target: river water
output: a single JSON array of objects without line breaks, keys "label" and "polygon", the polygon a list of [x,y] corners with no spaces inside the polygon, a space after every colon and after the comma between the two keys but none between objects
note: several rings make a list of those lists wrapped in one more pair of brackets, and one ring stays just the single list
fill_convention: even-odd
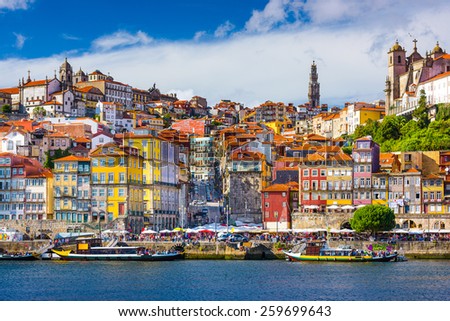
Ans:
[{"label": "river water", "polygon": [[318,300],[337,301],[450,301],[450,260],[411,260],[407,262],[373,263],[291,262],[281,260],[263,261],[187,260],[172,262],[74,262],[52,261],[14,262],[0,262],[1,291],[0,296],[1,301],[139,301],[284,301],[314,301]]}]

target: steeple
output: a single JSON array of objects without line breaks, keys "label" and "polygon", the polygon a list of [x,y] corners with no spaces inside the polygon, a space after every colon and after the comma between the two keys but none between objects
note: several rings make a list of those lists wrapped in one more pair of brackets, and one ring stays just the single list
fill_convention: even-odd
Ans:
[{"label": "steeple", "polygon": [[312,107],[319,107],[320,105],[320,85],[318,81],[317,67],[314,60],[312,66],[311,64],[311,69],[309,85],[308,94],[308,99],[311,106]]}]

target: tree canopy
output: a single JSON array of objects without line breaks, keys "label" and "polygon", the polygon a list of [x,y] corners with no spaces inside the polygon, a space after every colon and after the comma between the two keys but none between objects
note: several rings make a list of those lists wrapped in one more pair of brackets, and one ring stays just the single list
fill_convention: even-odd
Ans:
[{"label": "tree canopy", "polygon": [[379,144],[382,152],[401,151],[405,152],[410,151],[450,150],[450,106],[447,104],[437,104],[437,109],[436,120],[432,122],[429,121],[427,112],[426,101],[426,96],[422,90],[418,108],[413,112],[412,117],[408,117],[392,115],[386,116],[381,122],[368,120],[365,125],[358,126],[353,135],[354,140],[368,135],[372,136],[373,140]]},{"label": "tree canopy", "polygon": [[55,149],[53,156],[50,155],[50,151],[47,151],[46,154],[46,159],[44,163],[44,166],[45,168],[54,169],[54,160],[71,155],[68,149],[64,150],[60,149],[56,150]]},{"label": "tree canopy", "polygon": [[367,205],[356,210],[353,217],[350,221],[351,226],[354,231],[359,232],[369,232],[372,234],[379,231],[388,231],[394,228],[396,224],[395,221],[395,216],[393,210],[388,207],[380,205]]},{"label": "tree canopy", "polygon": [[11,113],[12,109],[10,105],[6,104],[5,104],[1,106],[0,109],[0,113]]}]

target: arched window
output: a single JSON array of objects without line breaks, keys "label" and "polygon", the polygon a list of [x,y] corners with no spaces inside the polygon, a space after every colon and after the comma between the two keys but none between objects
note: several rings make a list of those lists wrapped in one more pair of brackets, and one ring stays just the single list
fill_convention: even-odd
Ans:
[{"label": "arched window", "polygon": [[401,56],[399,54],[398,59],[398,63],[401,63]]}]

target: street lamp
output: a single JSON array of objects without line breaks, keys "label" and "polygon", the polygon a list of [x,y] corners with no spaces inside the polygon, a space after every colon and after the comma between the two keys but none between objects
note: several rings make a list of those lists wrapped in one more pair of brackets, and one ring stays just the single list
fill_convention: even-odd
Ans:
[{"label": "street lamp", "polygon": [[276,234],[278,238],[278,211],[276,211],[275,210],[274,215],[276,219]]},{"label": "street lamp", "polygon": [[226,208],[226,218],[227,234],[228,234],[229,230],[228,232],[229,228],[229,216],[231,209],[229,205],[227,205]]}]

